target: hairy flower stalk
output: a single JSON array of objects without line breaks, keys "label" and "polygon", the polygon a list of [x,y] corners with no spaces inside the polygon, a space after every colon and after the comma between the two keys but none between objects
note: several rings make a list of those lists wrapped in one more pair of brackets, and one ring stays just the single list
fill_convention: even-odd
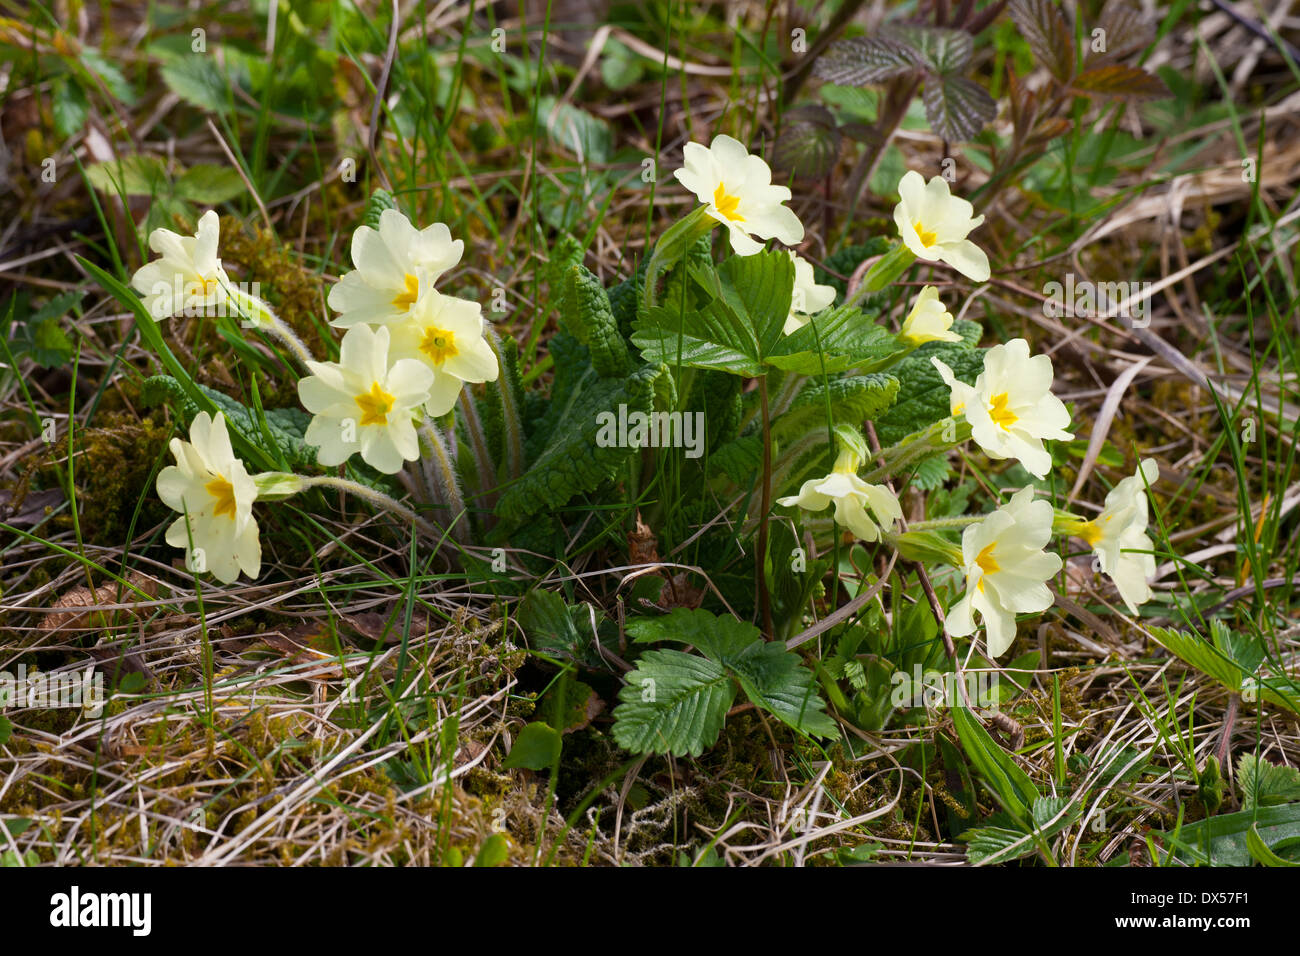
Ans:
[{"label": "hairy flower stalk", "polygon": [[473,396],[468,388],[460,392],[458,403],[460,422],[464,426],[478,478],[480,504],[489,510],[497,499],[496,485],[497,487],[496,466],[489,449],[485,430]]},{"label": "hairy flower stalk", "polygon": [[465,543],[468,539],[467,510],[454,465],[454,460],[446,439],[440,430],[427,417],[419,429],[421,452],[420,460],[432,503],[446,509],[448,531],[457,542]]},{"label": "hairy flower stalk", "polygon": [[235,287],[228,287],[229,299],[239,312],[241,317],[257,328],[270,334],[281,341],[292,352],[299,363],[304,367],[315,360],[310,351],[302,340],[289,325],[277,316],[266,302]]},{"label": "hairy flower stalk", "polygon": [[500,338],[492,327],[485,323],[484,336],[489,347],[495,356],[500,373],[495,380],[499,393],[503,418],[507,476],[513,479],[522,475],[525,467],[525,458],[521,413],[511,386],[512,379],[506,372],[507,367]]},{"label": "hairy flower stalk", "polygon": [[877,468],[863,476],[863,480],[872,483],[878,483],[911,468],[920,462],[937,454],[944,453],[962,445],[971,435],[970,424],[950,417],[934,423],[900,442],[882,450],[881,456],[883,463]]},{"label": "hairy flower stalk", "polygon": [[300,485],[299,491],[317,487],[326,487],[336,489],[363,499],[371,504],[400,518],[408,524],[412,524],[425,534],[434,537],[440,537],[443,532],[411,509],[384,493],[353,480],[331,475],[299,477]]}]

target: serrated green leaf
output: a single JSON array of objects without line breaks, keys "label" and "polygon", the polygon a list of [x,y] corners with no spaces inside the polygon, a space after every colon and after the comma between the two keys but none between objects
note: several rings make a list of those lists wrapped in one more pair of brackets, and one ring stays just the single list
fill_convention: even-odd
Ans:
[{"label": "serrated green leaf", "polygon": [[1258,758],[1253,752],[1240,755],[1237,767],[1237,784],[1242,797],[1243,808],[1249,810],[1261,806],[1270,806],[1288,802],[1300,801],[1300,771],[1293,767],[1279,766]]},{"label": "serrated green leaf", "polygon": [[959,835],[959,839],[967,843],[967,859],[973,865],[993,865],[1032,855],[1037,848],[1031,834],[1021,831],[1000,827],[990,826],[967,829]]},{"label": "serrated green leaf", "polygon": [[619,692],[620,703],[614,710],[613,737],[621,747],[635,753],[669,753],[679,756],[697,756],[716,741],[735,696],[735,683],[720,664],[700,656],[668,649],[646,651],[639,660],[637,668],[627,675],[627,683]]},{"label": "serrated green leaf", "polygon": [[781,641],[766,642],[760,638],[752,643],[739,654],[726,657],[723,662],[737,678],[748,698],[757,706],[771,713],[792,728],[803,733],[823,737],[834,737],[840,732],[837,723],[824,712],[825,704],[818,692],[814,674],[803,666],[799,655],[788,650]]},{"label": "serrated green leaf", "polygon": [[89,106],[85,93],[80,84],[71,77],[61,77],[53,84],[52,111],[56,132],[63,138],[71,137],[82,129],[88,116]]},{"label": "serrated green leaf", "polygon": [[930,491],[941,488],[953,471],[946,455],[937,455],[918,463],[913,472],[910,485],[923,491]]},{"label": "serrated green leaf", "polygon": [[190,104],[211,112],[223,113],[228,107],[228,88],[226,80],[210,55],[195,54],[175,58],[162,66],[161,73],[164,82],[171,91]]},{"label": "serrated green leaf", "polygon": [[791,334],[782,337],[765,359],[766,364],[787,371],[807,375],[831,374],[853,369],[869,372],[887,367],[906,353],[907,349],[895,335],[873,321],[856,307],[841,306],[825,312]]},{"label": "serrated green leaf", "polygon": [[635,619],[626,627],[636,642],[670,641],[691,645],[711,661],[720,665],[736,678],[750,700],[796,730],[822,736],[833,736],[839,731],[833,720],[824,713],[824,703],[817,691],[813,673],[802,666],[800,656],[787,650],[782,643],[765,641],[756,627],[727,615],[718,616],[706,610],[677,608],[665,617]]},{"label": "serrated green leaf", "polygon": [[[569,606],[561,595],[539,588],[529,592],[520,603],[516,615],[532,650],[551,654],[560,653],[577,659],[583,657],[592,637],[591,612],[586,604]],[[596,619],[600,620],[601,612],[596,612]]]},{"label": "serrated green leaf", "polygon": [[1253,682],[1250,689],[1262,699],[1295,713],[1300,713],[1300,694],[1293,683],[1287,677],[1255,678],[1244,672],[1243,665],[1198,635],[1174,629],[1151,626],[1147,631],[1157,642],[1186,663],[1213,678],[1232,691],[1240,693],[1245,689],[1243,682],[1249,676]]},{"label": "serrated green leaf", "polygon": [[763,373],[764,357],[778,346],[782,328],[789,313],[794,278],[792,260],[783,253],[761,252],[753,256],[733,257],[722,263],[714,283],[711,270],[699,269],[693,273],[699,283],[711,283],[711,298],[703,308],[683,313],[672,306],[672,296],[665,295],[666,305],[651,309],[635,321],[632,339],[647,360],[672,366],[680,364],[753,377]]},{"label": "serrated green leaf", "polygon": [[755,626],[726,615],[720,616],[703,609],[677,608],[665,616],[636,618],[627,622],[626,629],[636,643],[667,641],[693,646],[708,658],[721,662],[729,656],[737,655],[755,641],[761,639],[761,634]]}]

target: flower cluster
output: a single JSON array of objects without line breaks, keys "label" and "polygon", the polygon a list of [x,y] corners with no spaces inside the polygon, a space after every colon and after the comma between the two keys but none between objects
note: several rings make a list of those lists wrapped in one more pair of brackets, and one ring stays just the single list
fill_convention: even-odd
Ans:
[{"label": "flower cluster", "polygon": [[[322,466],[342,466],[354,453],[377,471],[390,475],[426,455],[446,461],[445,438],[433,420],[453,410],[465,384],[494,381],[499,373],[496,353],[489,343],[479,303],[446,295],[434,287],[440,277],[459,263],[464,247],[441,222],[419,230],[394,208],[381,212],[377,229],[362,225],[352,236],[351,255],[354,266],[329,292],[328,304],[337,314],[330,324],[344,330],[337,362],[314,359],[291,329],[276,317],[268,304],[232,285],[219,258],[220,221],[213,210],[203,214],[193,237],[158,228],[150,236],[150,247],[159,257],[143,265],[131,279],[149,315],[156,320],[183,314],[238,315],[286,342],[308,373],[297,383],[301,403],[313,416],[304,436]],[[163,470],[156,481],[160,499],[182,515],[167,529],[167,543],[186,549],[188,567],[230,584],[242,573],[255,578],[260,570],[260,543],[251,505],[259,498],[279,498],[327,480],[402,512],[406,510],[381,494],[339,479],[307,479],[272,471],[252,476],[234,454],[224,415],[200,412],[191,424],[190,440],[172,439],[171,448],[177,464]]]},{"label": "flower cluster", "polygon": [[[1048,442],[1073,439],[1069,410],[1053,393],[1053,362],[1019,337],[984,350],[981,372],[970,382],[944,359],[971,352],[935,285],[925,284],[911,297],[897,333],[872,332],[888,340],[888,362],[930,345],[910,367],[938,377],[947,391],[949,417],[887,449],[869,449],[858,425],[834,425],[836,456],[829,474],[802,481],[797,493],[778,498],[776,504],[820,514],[830,508],[835,522],[861,541],[891,544],[907,557],[944,560],[957,570],[962,592],[948,609],[946,627],[953,637],[973,636],[982,626],[987,653],[996,658],[1013,645],[1017,614],[1044,612],[1054,600],[1048,582],[1062,570],[1062,557],[1048,549],[1055,534],[1085,541],[1131,613],[1152,597],[1153,544],[1148,534],[1147,489],[1159,474],[1150,458],[1111,490],[1100,513],[1091,520],[1055,510],[1027,484],[990,514],[909,525],[889,480],[910,464],[957,449],[968,439],[993,461],[1017,461],[1032,478],[1046,480],[1054,467]],[[461,260],[465,246],[441,222],[420,229],[391,207],[351,236],[351,270],[332,287],[326,300],[342,337],[336,361],[313,357],[266,303],[231,286],[219,257],[219,224],[214,212],[204,214],[193,237],[156,229],[149,245],[159,255],[132,278],[150,316],[161,318],[192,308],[231,305],[254,326],[290,345],[306,374],[298,382],[299,399],[312,417],[303,437],[324,467],[340,466],[356,455],[377,472],[402,475],[413,494],[421,474],[430,499],[456,512],[458,493],[446,416],[474,415],[473,402],[462,400],[465,385],[498,380],[501,354],[477,302],[448,295],[437,285]],[[418,515],[383,494],[341,477],[249,472],[234,452],[224,415],[198,414],[187,441],[171,441],[176,463],[158,475],[157,493],[180,516],[166,531],[167,542],[186,549],[188,565],[226,582],[259,573],[261,555],[253,504],[328,482],[418,522]],[[647,303],[653,304],[657,277],[698,237],[721,224],[735,256],[757,256],[773,238],[784,244],[792,268],[778,272],[792,277],[784,335],[793,335],[834,306],[836,290],[817,282],[813,265],[797,253],[805,228],[788,205],[790,189],[774,184],[769,166],[733,138],[720,134],[708,147],[690,142],[675,176],[701,203],[656,247],[645,282]],[[981,283],[991,278],[988,256],[968,237],[983,221],[967,200],[952,195],[947,180],[909,171],[900,179],[894,217],[899,236],[891,251],[877,260],[833,322],[864,316],[850,308],[861,296],[881,290],[917,262],[946,265],[968,279]],[[941,534],[962,527],[960,547]],[[764,441],[770,440],[764,391]]]},{"label": "flower cluster", "polygon": [[[967,636],[976,632],[976,613],[984,625],[987,652],[995,658],[1007,650],[1015,637],[1015,614],[1041,612],[1053,603],[1047,582],[1062,569],[1061,557],[1046,550],[1054,531],[1063,528],[1095,548],[1101,571],[1112,578],[1131,612],[1152,595],[1146,579],[1154,572],[1142,475],[1154,481],[1153,463],[1147,460],[1140,475],[1124,480],[1108,495],[1104,512],[1092,521],[1067,517],[1058,529],[1052,507],[1027,486],[989,516],[969,523],[953,562],[965,575],[965,592],[949,611],[947,626],[952,636]],[[1014,339],[986,350],[982,373],[969,385],[938,357],[929,359],[949,390],[952,421],[965,421],[971,438],[991,460],[1017,460],[1034,478],[1045,479],[1053,466],[1045,440],[1071,440],[1069,411],[1051,391],[1054,374],[1050,357],[1032,354],[1025,339]],[[803,240],[803,227],[784,203],[792,197],[788,189],[772,185],[769,167],[731,137],[717,136],[709,148],[692,143],[685,148],[685,165],[674,174],[698,198],[708,218],[726,227],[733,252],[751,256],[764,248],[758,240],[776,238],[790,246]],[[944,263],[975,282],[986,282],[991,276],[987,255],[968,236],[982,221],[968,201],[952,195],[947,180],[936,176],[928,182],[911,170],[902,177],[894,217],[901,243],[886,270],[885,282],[915,260]],[[887,485],[866,483],[858,474],[866,455],[854,440],[842,441],[831,474],[803,482],[798,494],[778,499],[777,504],[817,513],[832,507],[835,522],[866,543],[890,537],[903,516],[897,497]],[[915,296],[897,337],[910,350],[931,342],[962,342],[935,285],[925,285]],[[811,263],[787,249],[794,265],[792,306],[783,331],[790,335],[834,302],[835,289],[816,284]]]}]

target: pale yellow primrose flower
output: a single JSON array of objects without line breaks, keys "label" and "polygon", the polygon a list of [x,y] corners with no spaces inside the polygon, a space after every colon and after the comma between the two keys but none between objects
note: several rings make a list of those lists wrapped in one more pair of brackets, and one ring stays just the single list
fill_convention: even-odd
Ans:
[{"label": "pale yellow primrose flower", "polygon": [[423,292],[460,261],[464,247],[463,240],[453,240],[447,226],[439,222],[418,231],[402,213],[393,208],[381,212],[378,230],[363,225],[357,228],[352,237],[351,255],[355,270],[345,274],[330,291],[327,300],[329,307],[340,314],[330,322],[337,328],[349,328],[360,323],[387,324],[403,320]]},{"label": "pale yellow primrose flower", "polygon": [[463,384],[496,381],[499,371],[496,356],[484,337],[484,325],[480,303],[443,295],[431,289],[423,293],[404,321],[393,326],[391,355],[394,360],[415,359],[433,370],[434,376],[425,410],[437,418],[453,409]]},{"label": "pale yellow primrose flower", "polygon": [[812,316],[830,306],[834,301],[836,293],[834,287],[816,284],[812,264],[788,249],[787,251],[794,265],[794,281],[790,311],[783,328],[783,334],[789,334],[806,325]]},{"label": "pale yellow primrose flower", "polygon": [[142,266],[132,276],[132,286],[142,295],[144,307],[155,320],[182,314],[212,314],[228,297],[229,280],[217,255],[219,238],[219,217],[215,211],[209,209],[199,220],[195,236],[182,236],[167,229],[157,228],[150,234],[149,247],[161,257]]},{"label": "pale yellow primrose flower", "polygon": [[186,550],[188,566],[197,572],[210,572],[226,585],[235,581],[241,571],[252,579],[259,574],[261,553],[257,522],[252,516],[252,505],[258,494],[255,483],[233,451],[222,412],[213,419],[201,411],[192,421],[189,442],[173,437],[169,447],[178,464],[161,469],[156,482],[157,495],[168,507],[182,514],[166,529],[166,543]]},{"label": "pale yellow primrose flower", "polygon": [[990,657],[997,658],[1009,648],[1016,635],[1016,612],[1042,612],[1052,604],[1052,595],[1045,582],[1062,568],[1060,556],[1043,551],[1052,534],[1053,509],[1046,500],[1033,500],[1034,489],[1027,487],[1014,495],[1008,504],[963,531],[962,553],[966,577],[965,593],[949,612],[946,623],[949,633],[956,637],[968,636],[975,631],[974,611],[979,611],[986,633],[986,649]]},{"label": "pale yellow primrose flower", "polygon": [[856,474],[860,461],[849,449],[841,449],[832,472],[823,478],[809,480],[803,483],[798,494],[779,499],[778,504],[785,506],[796,506],[811,512],[821,511],[833,503],[836,522],[850,530],[856,538],[868,542],[878,541],[880,534],[879,522],[887,532],[892,530],[894,522],[902,518],[901,508],[894,494],[886,486],[867,484]]},{"label": "pale yellow primrose flower", "polygon": [[985,453],[995,459],[1017,458],[1029,472],[1039,479],[1045,477],[1051,466],[1051,457],[1042,444],[1043,439],[1070,440],[1074,435],[1064,430],[1071,420],[1063,403],[1051,393],[1053,371],[1050,358],[1045,355],[1030,356],[1028,342],[1019,338],[986,350],[983,370],[972,387],[960,382],[946,364],[933,356],[930,360],[950,389],[950,408],[953,415],[964,414],[971,427],[972,437]]},{"label": "pale yellow primrose flower", "polygon": [[804,229],[796,214],[782,203],[791,199],[791,191],[787,187],[772,185],[770,168],[761,158],[750,154],[742,143],[722,133],[714,138],[710,147],[688,142],[684,148],[684,167],[674,171],[674,176],[704,204],[708,215],[727,227],[733,251],[743,257],[762,251],[763,245],[752,237],[764,239],[776,238],[786,245],[796,245],[804,239]]},{"label": "pale yellow primrose flower", "polygon": [[901,328],[900,337],[910,345],[918,346],[931,341],[962,342],[962,336],[950,330],[954,320],[951,314],[939,299],[938,291],[935,287],[926,285],[919,293]]},{"label": "pale yellow primrose flower", "polygon": [[1095,520],[1082,522],[1070,531],[1090,544],[1098,559],[1101,571],[1112,578],[1122,599],[1130,612],[1136,614],[1139,606],[1151,598],[1152,592],[1147,580],[1155,573],[1156,563],[1153,554],[1136,552],[1151,552],[1154,546],[1146,531],[1149,519],[1146,487],[1155,482],[1160,471],[1154,459],[1148,458],[1141,461],[1138,473],[1123,479],[1107,494],[1102,511]]},{"label": "pale yellow primrose flower", "polygon": [[904,244],[916,257],[929,261],[943,261],[974,282],[984,282],[990,278],[990,270],[987,256],[976,244],[967,239],[968,234],[984,222],[984,216],[972,217],[973,207],[969,201],[951,195],[948,182],[942,176],[936,176],[927,183],[917,171],[908,171],[900,180],[898,190],[901,198],[894,210],[894,218]]},{"label": "pale yellow primrose flower", "polygon": [[404,461],[415,461],[420,454],[414,419],[428,399],[435,373],[415,359],[400,359],[389,366],[390,329],[357,325],[344,334],[338,363],[307,362],[312,375],[299,380],[299,396],[304,407],[314,415],[304,435],[304,442],[318,447],[318,461],[325,466],[342,464],[354,453],[359,451],[364,461],[383,473],[393,474],[400,470]]}]

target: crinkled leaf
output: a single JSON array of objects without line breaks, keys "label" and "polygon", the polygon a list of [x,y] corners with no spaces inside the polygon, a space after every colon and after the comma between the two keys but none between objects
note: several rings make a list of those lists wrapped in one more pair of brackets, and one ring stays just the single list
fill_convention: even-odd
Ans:
[{"label": "crinkled leaf", "polygon": [[520,523],[537,513],[560,508],[575,496],[592,491],[615,474],[619,466],[636,449],[613,446],[603,448],[596,440],[601,427],[600,412],[617,411],[619,405],[626,405],[629,413],[636,411],[647,413],[651,410],[655,380],[661,371],[657,366],[643,366],[622,379],[599,379],[584,387],[552,435],[549,443],[525,473],[505,490],[497,505],[497,514],[506,521]]},{"label": "crinkled leaf", "polygon": [[752,434],[742,436],[724,444],[712,452],[709,458],[709,468],[711,473],[722,473],[738,486],[746,487],[754,481],[756,475],[761,474],[762,462],[762,444],[760,435]]},{"label": "crinkled leaf", "polygon": [[1057,3],[1052,0],[1011,0],[1007,10],[1036,57],[1060,83],[1066,84],[1074,74],[1076,47],[1073,31]]},{"label": "crinkled leaf", "polygon": [[1098,96],[1122,97],[1147,99],[1170,97],[1171,93],[1162,79],[1140,68],[1116,63],[1092,68],[1078,75],[1070,86],[1073,90]]},{"label": "crinkled leaf", "polygon": [[[316,449],[302,439],[311,416],[298,407],[264,410],[267,432],[263,431],[254,412],[239,402],[215,390],[196,383],[198,389],[225,417],[233,439],[240,440],[270,456],[276,465],[284,464],[290,469],[310,469],[316,466]],[[141,386],[141,397],[144,405],[154,405],[167,398],[188,425],[201,410],[175,378],[163,374],[146,379]],[[268,447],[267,436],[268,432],[274,447]]]},{"label": "crinkled leaf", "polygon": [[940,346],[924,346],[898,364],[894,371],[900,382],[895,404],[876,419],[875,426],[880,443],[885,446],[894,444],[911,434],[950,415],[950,390],[930,361],[931,356],[937,357],[951,368],[958,379],[969,384],[973,382],[983,369],[983,351],[956,344],[944,344]]},{"label": "crinkled leaf", "polygon": [[914,51],[927,69],[941,78],[964,72],[970,64],[974,49],[972,35],[962,30],[929,27],[911,24],[892,24],[884,33],[889,39]]},{"label": "crinkled leaf", "polygon": [[378,229],[380,217],[385,210],[397,208],[396,202],[391,193],[382,189],[375,189],[367,201],[366,207],[362,220],[363,224],[373,229]]},{"label": "crinkled leaf", "polygon": [[832,43],[816,62],[814,72],[821,79],[841,85],[858,86],[880,83],[890,79],[919,71],[923,65],[918,52],[895,40],[883,36],[846,38]]},{"label": "crinkled leaf", "polygon": [[1036,850],[1036,845],[1031,834],[1022,831],[1000,827],[990,826],[969,829],[960,834],[958,838],[967,844],[967,859],[973,865],[991,865],[1002,863],[1032,855]]},{"label": "crinkled leaf", "polygon": [[773,147],[773,167],[778,170],[792,172],[797,178],[822,179],[830,173],[838,160],[842,138],[831,112],[817,103],[791,109],[785,116],[782,129]]},{"label": "crinkled leaf", "polygon": [[1085,66],[1104,61],[1118,59],[1143,49],[1151,43],[1155,36],[1155,27],[1142,8],[1128,0],[1107,0],[1097,22],[1097,27],[1103,31],[1104,50],[1092,51],[1093,40],[1091,36],[1085,42]]},{"label": "crinkled leaf", "polygon": [[981,86],[969,78],[953,76],[927,81],[922,94],[928,121],[933,131],[948,141],[963,141],[972,139],[996,114],[996,103]]},{"label": "crinkled leaf", "polygon": [[773,424],[773,432],[779,437],[797,434],[807,427],[826,426],[828,398],[832,422],[857,425],[876,416],[892,404],[899,389],[899,381],[892,375],[879,372],[831,379],[824,384],[810,382],[802,388],[787,411]]},{"label": "crinkled leaf", "polygon": [[566,270],[562,280],[562,323],[574,336],[588,348],[593,366],[598,374],[604,377],[622,378],[633,367],[626,344],[620,332],[607,295],[596,276],[580,264],[574,264]]}]

